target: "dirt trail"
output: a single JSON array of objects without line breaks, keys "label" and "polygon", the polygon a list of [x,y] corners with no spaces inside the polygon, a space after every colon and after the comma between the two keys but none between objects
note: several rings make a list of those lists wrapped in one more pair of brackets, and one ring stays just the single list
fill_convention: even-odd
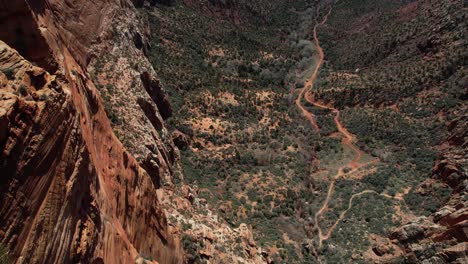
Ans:
[{"label": "dirt trail", "polygon": [[317,132],[320,130],[316,122],[314,115],[310,112],[302,105],[301,101],[304,96],[313,86],[315,80],[318,74],[320,68],[323,63],[324,58],[324,54],[323,50],[320,45],[317,35],[317,28],[325,24],[330,14],[332,9],[331,8],[322,21],[314,26],[313,32],[315,45],[319,53],[319,59],[311,76],[307,81],[304,86],[301,90],[295,102],[297,106],[301,109],[303,113]]},{"label": "dirt trail", "polygon": [[311,90],[308,90],[305,95],[306,101],[321,109],[326,109],[331,111],[335,113],[334,121],[338,130],[344,137],[342,141],[343,144],[348,147],[356,153],[355,158],[348,164],[345,166],[355,169],[362,167],[362,164],[358,164],[362,157],[362,152],[353,144],[356,140],[355,136],[348,131],[342,124],[339,118],[340,116],[340,111],[337,109],[330,106],[325,105],[319,102],[315,101],[314,96],[311,92]]},{"label": "dirt trail", "polygon": [[[318,108],[329,110],[335,113],[334,121],[338,131],[342,136],[342,145],[351,149],[354,153],[354,157],[346,164],[338,168],[338,172],[332,178],[327,193],[326,197],[321,208],[315,213],[314,220],[314,229],[318,231],[318,238],[319,248],[321,248],[324,242],[330,238],[333,232],[352,207],[355,199],[365,194],[371,193],[400,202],[404,202],[403,195],[410,190],[405,190],[404,193],[393,196],[383,193],[379,193],[373,190],[365,190],[352,195],[349,200],[347,209],[341,212],[338,218],[327,231],[322,230],[319,224],[320,216],[330,208],[328,206],[333,194],[336,181],[342,177],[347,177],[351,176],[362,168],[373,163],[378,162],[378,158],[367,162],[361,162],[363,155],[362,151],[354,144],[357,140],[356,136],[350,133],[343,125],[340,120],[340,111],[332,106],[326,105],[323,103],[315,100],[315,96],[312,92],[314,84],[324,60],[324,53],[317,35],[317,28],[325,24],[332,10],[331,7],[329,11],[325,16],[323,20],[315,25],[313,30],[314,42],[318,52],[318,61],[315,66],[313,73],[307,81],[304,87],[300,92],[296,100],[296,104],[302,111],[304,115],[317,132],[321,130],[316,122],[314,115],[303,106],[301,101],[303,97],[309,103]],[[399,215],[405,215],[398,204],[397,209]],[[316,256],[318,256],[315,246],[311,247]],[[318,260],[321,263],[320,257]]]},{"label": "dirt trail", "polygon": [[[362,156],[362,152],[353,144],[356,140],[355,136],[348,131],[342,124],[339,118],[340,116],[340,111],[332,106],[328,106],[316,101],[311,91],[324,60],[324,53],[317,35],[317,28],[325,24],[332,10],[331,7],[329,11],[321,22],[316,24],[313,31],[314,41],[316,47],[318,51],[318,57],[319,59],[311,76],[307,81],[304,87],[300,92],[296,100],[296,104],[302,111],[304,115],[315,129],[318,133],[319,129],[313,114],[304,107],[301,102],[302,98],[316,107],[329,110],[335,113],[334,121],[339,132],[343,135],[342,144],[350,149],[355,153],[355,157],[346,164],[340,167],[337,174],[332,179],[329,186],[326,198],[320,210],[315,213],[315,227],[318,231],[319,237],[319,247],[321,247],[324,241],[328,239],[337,225],[344,217],[347,211],[351,208],[353,199],[365,193],[373,192],[369,190],[353,195],[349,202],[349,208],[340,214],[340,217],[330,229],[324,234],[319,225],[319,217],[327,210],[330,199],[333,193],[336,180],[343,176],[349,175],[355,172],[368,163],[360,163]],[[343,169],[347,168],[352,169],[345,173]]]},{"label": "dirt trail", "polygon": [[338,219],[335,222],[329,229],[325,235],[323,235],[321,239],[326,240],[330,237],[332,233],[337,226],[344,218],[346,214],[352,207],[353,202],[356,197],[369,193],[374,193],[379,195],[381,195],[376,192],[372,190],[365,190],[361,192],[353,195],[352,195],[348,203],[348,208],[340,214]]},{"label": "dirt trail", "polygon": [[[352,195],[348,203],[348,208],[340,214],[338,219],[335,222],[329,229],[327,233],[323,235],[323,239],[326,240],[330,237],[332,233],[337,226],[344,218],[347,212],[352,208],[353,202],[356,197],[361,196],[365,194],[372,193],[390,199],[398,201],[404,201],[402,197],[398,196],[393,196],[383,193],[379,193],[373,190],[365,190],[358,193]],[[403,214],[403,212],[399,212],[398,214]],[[399,208],[398,206],[399,210],[401,210],[400,206]]]},{"label": "dirt trail", "polygon": [[317,77],[324,60],[324,52],[321,46],[318,38],[317,31],[318,27],[324,25],[327,21],[330,14],[331,14],[332,9],[331,7],[329,11],[325,16],[323,20],[315,25],[313,31],[314,43],[318,51],[318,55],[319,59],[316,65],[312,74],[305,84],[304,87],[300,92],[295,102],[297,106],[301,109],[303,113],[317,132],[320,130],[316,122],[314,115],[309,111],[305,107],[301,102],[302,98],[303,98],[308,102],[319,108],[331,110],[336,114],[334,120],[336,124],[337,128],[340,133],[344,135],[343,144],[349,147],[356,153],[356,157],[350,162],[349,166],[354,169],[359,167],[358,161],[361,159],[362,155],[361,151],[357,147],[353,145],[355,138],[342,124],[339,119],[340,112],[335,108],[320,103],[315,101],[314,97],[311,93],[314,83]]}]

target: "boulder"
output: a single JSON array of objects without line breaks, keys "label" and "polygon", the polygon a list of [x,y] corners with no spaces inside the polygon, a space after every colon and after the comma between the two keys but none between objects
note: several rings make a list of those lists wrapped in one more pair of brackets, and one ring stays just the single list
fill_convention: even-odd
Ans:
[{"label": "boulder", "polygon": [[180,149],[186,149],[189,145],[189,139],[187,135],[186,135],[182,132],[178,130],[174,130],[172,134],[172,139],[175,145]]}]

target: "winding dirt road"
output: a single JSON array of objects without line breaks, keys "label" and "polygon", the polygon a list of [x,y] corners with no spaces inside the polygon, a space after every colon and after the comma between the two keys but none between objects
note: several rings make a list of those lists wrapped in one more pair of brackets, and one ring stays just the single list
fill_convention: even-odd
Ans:
[{"label": "winding dirt road", "polygon": [[[324,53],[317,35],[317,31],[318,27],[324,25],[327,21],[332,9],[331,7],[329,11],[325,16],[321,22],[316,24],[313,31],[314,41],[316,47],[318,51],[318,61],[315,66],[313,73],[307,81],[305,85],[301,90],[296,100],[296,104],[301,110],[316,132],[321,131],[315,119],[314,114],[309,111],[302,103],[302,97],[309,103],[318,108],[331,111],[335,114],[334,121],[338,131],[342,136],[342,145],[350,149],[354,152],[354,157],[346,164],[338,168],[338,172],[331,179],[327,194],[322,206],[314,215],[314,228],[318,233],[318,238],[319,248],[323,247],[323,242],[329,239],[336,228],[345,217],[348,212],[352,207],[355,199],[365,194],[372,193],[390,199],[398,201],[403,201],[402,194],[398,194],[394,197],[384,193],[379,193],[373,190],[364,190],[351,196],[349,200],[347,209],[341,212],[338,218],[327,231],[322,230],[319,224],[320,218],[322,214],[329,210],[328,206],[334,191],[336,181],[342,177],[349,177],[362,168],[367,165],[378,161],[378,159],[366,162],[361,162],[363,155],[362,151],[354,144],[357,140],[355,136],[348,131],[343,125],[340,120],[340,111],[332,106],[326,105],[316,100],[312,90],[320,69],[324,60]],[[312,244],[312,249],[316,256],[318,256],[316,248]],[[397,211],[401,211],[401,207],[397,206]],[[322,259],[318,258],[320,264]]]},{"label": "winding dirt road", "polygon": [[[357,194],[354,194],[350,199],[348,209],[341,213],[339,218],[331,228],[324,234],[319,225],[319,218],[328,208],[329,201],[333,193],[336,180],[343,176],[351,174],[355,172],[362,167],[366,165],[366,163],[360,163],[362,156],[362,152],[353,144],[356,140],[355,136],[348,131],[342,124],[339,118],[341,114],[339,110],[330,106],[325,105],[319,102],[315,101],[314,96],[311,92],[314,84],[324,60],[324,53],[317,35],[317,28],[325,24],[332,10],[330,7],[330,10],[321,22],[316,24],[313,31],[314,41],[316,47],[318,51],[318,59],[319,59],[311,76],[307,81],[304,87],[300,92],[296,100],[296,104],[302,111],[304,115],[317,132],[320,130],[312,113],[306,109],[306,107],[302,105],[302,98],[316,107],[329,110],[335,113],[334,121],[339,132],[343,135],[342,142],[343,146],[350,148],[355,153],[355,157],[345,165],[339,167],[338,172],[332,179],[329,186],[326,198],[320,210],[315,213],[315,229],[318,230],[319,238],[319,247],[322,247],[323,242],[329,238],[338,224],[344,217],[348,210],[352,207],[352,203],[355,197],[359,196],[365,193],[374,192],[370,190],[367,190]],[[347,172],[343,172],[345,168],[350,168],[351,170]]]},{"label": "winding dirt road", "polygon": [[308,90],[305,95],[306,101],[319,108],[329,110],[335,113],[334,121],[338,130],[344,137],[342,140],[343,145],[348,147],[356,153],[355,158],[348,164],[345,166],[350,168],[355,169],[363,166],[359,162],[362,157],[362,152],[353,144],[356,140],[355,136],[348,131],[342,124],[339,118],[340,116],[340,112],[338,109],[328,106],[316,101],[315,100],[311,90]]},{"label": "winding dirt road", "polygon": [[314,115],[310,112],[303,106],[301,101],[305,94],[313,88],[313,85],[322,64],[324,60],[324,54],[323,50],[320,45],[317,34],[317,28],[325,24],[330,14],[332,9],[331,8],[322,21],[314,26],[313,33],[315,45],[318,51],[319,59],[311,76],[307,81],[304,86],[301,90],[295,102],[297,106],[301,109],[304,115],[309,121],[314,128],[316,132],[320,131],[319,127],[316,122]]}]

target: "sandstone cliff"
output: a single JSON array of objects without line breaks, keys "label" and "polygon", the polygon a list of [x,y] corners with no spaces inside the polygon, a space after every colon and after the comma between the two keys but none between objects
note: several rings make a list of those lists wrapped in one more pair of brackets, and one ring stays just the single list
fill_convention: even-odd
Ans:
[{"label": "sandstone cliff", "polygon": [[[130,263],[154,260],[163,263],[182,263],[183,254],[176,235],[172,233],[158,199],[156,191],[163,177],[170,178],[174,175],[176,151],[160,115],[169,113],[163,90],[151,75],[151,68],[145,60],[144,49],[141,45],[141,25],[130,1],[59,1],[51,0],[35,1],[0,1],[0,145],[0,192],[0,241],[9,249],[11,257],[18,263]],[[131,142],[139,142],[133,150],[126,150],[114,134],[104,103],[88,68],[93,58],[102,57],[111,50],[119,50],[119,44],[126,47],[125,53],[120,53],[118,60],[139,62],[143,65],[128,74],[138,76],[140,80],[128,94],[127,118],[140,118],[123,132],[137,130]],[[129,90],[131,77],[121,76],[119,82],[120,88]],[[109,32],[117,32],[120,37],[109,42]],[[144,82],[149,80],[150,87],[144,87]],[[127,36],[131,46],[123,41]],[[133,157],[139,152],[138,160]]]},{"label": "sandstone cliff", "polygon": [[97,0],[92,2],[75,0],[6,1],[0,2],[0,172],[0,245],[9,251],[10,259],[17,263],[175,263],[192,262],[203,259],[216,262],[263,263],[265,259],[253,240],[251,229],[245,224],[233,229],[222,219],[218,218],[190,187],[180,184],[183,178],[178,147],[185,147],[184,134],[170,133],[164,123],[173,111],[164,89],[148,59],[150,31],[147,18],[138,8],[171,3],[172,1]]}]

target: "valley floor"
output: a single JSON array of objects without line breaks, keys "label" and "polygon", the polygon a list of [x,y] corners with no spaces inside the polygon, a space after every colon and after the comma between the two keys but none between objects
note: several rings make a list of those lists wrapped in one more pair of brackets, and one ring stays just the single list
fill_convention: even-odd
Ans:
[{"label": "valley floor", "polygon": [[[159,25],[152,44],[153,63],[168,90],[177,113],[169,121],[173,129],[178,129],[191,138],[191,142],[181,154],[185,177],[184,182],[195,188],[197,199],[207,204],[233,228],[245,223],[252,228],[255,240],[266,258],[281,263],[338,263],[348,260],[358,263],[381,261],[399,262],[407,258],[401,244],[390,237],[402,224],[428,218],[450,198],[451,186],[431,174],[439,146],[449,133],[444,123],[460,103],[459,89],[406,87],[402,79],[424,84],[432,77],[431,85],[439,85],[438,69],[430,77],[419,75],[419,69],[411,66],[421,63],[420,68],[439,69],[445,63],[464,63],[457,57],[450,61],[432,62],[428,57],[440,60],[440,56],[420,56],[409,43],[417,32],[440,17],[434,14],[422,22],[412,18],[396,18],[413,5],[412,1],[383,1],[376,4],[366,1],[344,0],[337,3],[325,1],[316,5],[303,0],[292,3],[273,1],[269,9],[261,4],[250,8],[268,16],[267,21],[240,8],[234,12],[240,20],[221,19],[216,12],[199,14],[198,6],[176,5],[151,14],[152,24]],[[242,258],[249,255],[234,243],[232,251]],[[390,43],[393,35],[407,37],[400,44]],[[439,12],[455,12],[449,6],[437,6]],[[195,229],[186,225],[186,234],[193,235]],[[428,5],[421,1],[417,1],[424,13]],[[210,19],[217,19],[218,24],[212,24]]]}]

